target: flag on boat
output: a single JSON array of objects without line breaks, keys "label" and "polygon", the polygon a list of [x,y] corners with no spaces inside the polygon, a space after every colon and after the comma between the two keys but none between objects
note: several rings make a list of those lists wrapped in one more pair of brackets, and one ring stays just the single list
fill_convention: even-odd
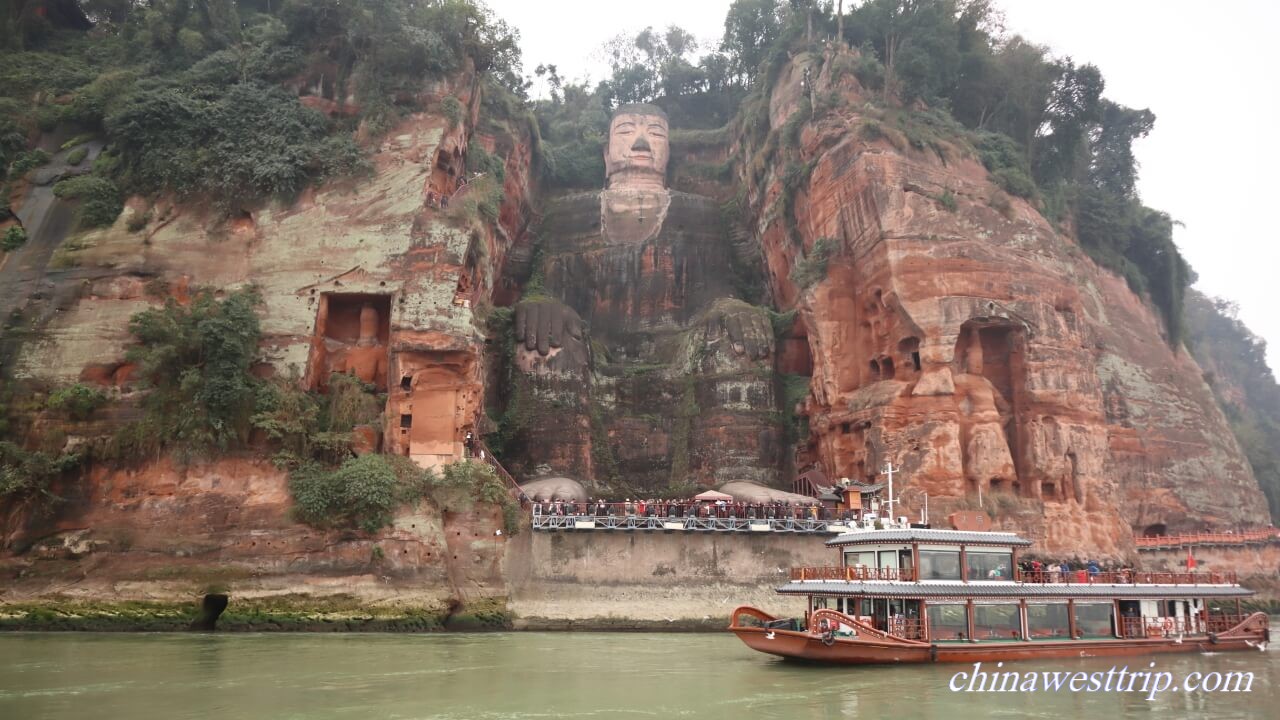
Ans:
[{"label": "flag on boat", "polygon": [[1188,570],[1192,570],[1197,567],[1197,563],[1195,559],[1192,554],[1191,548],[1188,548],[1188,553],[1186,561],[1186,565]]}]

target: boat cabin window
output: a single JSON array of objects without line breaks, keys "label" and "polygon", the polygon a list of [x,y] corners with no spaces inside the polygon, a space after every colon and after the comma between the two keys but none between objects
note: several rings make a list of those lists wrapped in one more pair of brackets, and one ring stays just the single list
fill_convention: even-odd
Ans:
[{"label": "boat cabin window", "polygon": [[1095,638],[1115,636],[1115,629],[1113,621],[1114,604],[1110,602],[1088,603],[1078,601],[1074,603],[1075,615],[1075,623],[1078,636]]},{"label": "boat cabin window", "polygon": [[879,552],[879,562],[878,567],[885,568],[898,568],[898,551],[894,550],[883,550]]},{"label": "boat cabin window", "polygon": [[855,567],[859,566],[866,567],[876,567],[876,553],[873,551],[844,551],[845,567]]},{"label": "boat cabin window", "polygon": [[1052,603],[1029,603],[1027,607],[1027,622],[1029,638],[1033,640],[1057,640],[1068,639],[1070,629],[1068,617],[1068,606],[1066,602],[1056,602]]},{"label": "boat cabin window", "polygon": [[919,550],[920,562],[920,580],[961,580],[959,551]]},{"label": "boat cabin window", "polygon": [[971,581],[980,580],[1012,580],[1012,554],[1006,551],[994,552],[987,552],[970,550],[967,554],[967,579]]},{"label": "boat cabin window", "polygon": [[934,604],[930,603],[927,607],[927,616],[930,638],[934,640],[963,640],[968,639],[967,618],[967,606],[961,603],[949,604]]},{"label": "boat cabin window", "polygon": [[979,640],[1014,640],[1021,639],[1021,620],[1020,605],[1012,603],[1001,604],[977,604],[974,608],[974,637]]}]

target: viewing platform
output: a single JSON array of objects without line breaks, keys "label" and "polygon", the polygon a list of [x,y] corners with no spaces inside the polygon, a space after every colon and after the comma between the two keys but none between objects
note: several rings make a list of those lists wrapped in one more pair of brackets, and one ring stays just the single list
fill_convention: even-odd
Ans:
[{"label": "viewing platform", "polygon": [[1200,546],[1234,546],[1250,544],[1263,544],[1271,542],[1280,542],[1280,529],[1268,528],[1230,533],[1208,533],[1150,536],[1135,537],[1135,544],[1139,550],[1160,549]]},{"label": "viewing platform", "polygon": [[755,519],[747,518],[689,517],[606,515],[536,515],[532,515],[532,529],[546,531],[637,531],[751,533],[838,534],[850,532],[853,528],[852,524],[840,520],[784,518]]}]

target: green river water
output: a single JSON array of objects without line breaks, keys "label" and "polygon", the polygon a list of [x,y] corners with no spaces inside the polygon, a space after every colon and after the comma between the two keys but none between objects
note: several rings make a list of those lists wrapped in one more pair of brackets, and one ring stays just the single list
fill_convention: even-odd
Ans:
[{"label": "green river water", "polygon": [[240,720],[487,718],[934,718],[941,720],[996,717],[1089,718],[1263,718],[1280,716],[1280,650],[1120,659],[1022,662],[1005,666],[1022,671],[1106,671],[1114,665],[1144,670],[1151,661],[1180,680],[1189,672],[1254,672],[1251,692],[1165,692],[1150,700],[1140,692],[962,693],[947,688],[954,673],[968,668],[950,665],[849,668],[796,665],[750,651],[729,634],[524,633],[400,635],[350,634],[152,634],[0,633],[0,720],[73,719],[179,720],[189,718]]}]

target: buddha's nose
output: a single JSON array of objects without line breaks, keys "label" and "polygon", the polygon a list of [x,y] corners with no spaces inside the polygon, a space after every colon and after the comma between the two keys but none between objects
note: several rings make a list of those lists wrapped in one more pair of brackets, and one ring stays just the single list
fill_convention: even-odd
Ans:
[{"label": "buddha's nose", "polygon": [[641,135],[636,139],[631,148],[632,151],[642,151],[653,152],[645,136]]}]

